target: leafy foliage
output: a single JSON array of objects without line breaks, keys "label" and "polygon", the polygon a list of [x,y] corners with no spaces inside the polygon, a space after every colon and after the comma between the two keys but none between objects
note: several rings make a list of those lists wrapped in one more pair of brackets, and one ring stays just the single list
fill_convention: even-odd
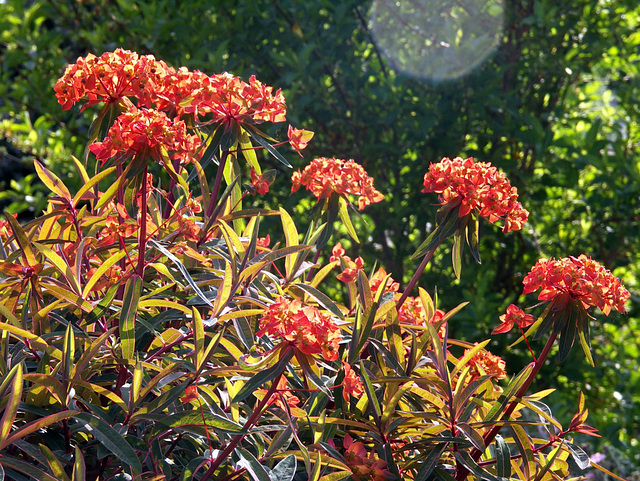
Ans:
[{"label": "leafy foliage", "polygon": [[[450,236],[461,238],[468,222],[439,235],[404,291],[382,268],[366,273],[362,259],[351,260],[337,244],[328,263],[321,262],[321,250],[338,233],[331,229],[338,216],[352,224],[350,194],[359,194],[360,176],[343,171],[345,188],[320,191],[301,240],[299,226],[284,208],[264,209],[246,206],[255,194],[267,195],[270,186],[261,166],[273,159],[287,163],[263,127],[285,121],[286,107],[280,93],[256,80],[173,69],[156,59],[120,50],[78,60],[55,85],[59,102],[67,108],[77,102],[102,106],[91,129],[85,162],[72,159],[83,186],[74,190],[41,162],[34,165],[39,179],[51,194],[44,214],[23,225],[7,212],[1,224],[0,355],[0,473],[12,479],[218,479],[291,480],[298,476],[313,480],[452,479],[570,479],[570,456],[580,469],[588,466],[588,456],[573,440],[573,433],[596,434],[585,422],[588,414],[583,395],[571,422],[564,428],[542,401],[551,391],[528,392],[559,334],[554,328],[539,356],[504,385],[506,362],[486,349],[489,340],[476,344],[451,338],[449,324],[465,303],[444,312],[422,287],[417,297],[408,296],[436,250]],[[621,286],[600,304],[607,286],[577,279],[580,288],[557,281],[539,322],[569,325],[583,332],[572,310],[577,304],[585,314],[591,304],[623,311],[628,292]],[[448,211],[456,218],[484,216],[463,195]],[[323,289],[339,280],[346,291],[345,303],[335,302]],[[350,164],[366,181],[375,202],[382,200],[362,167]],[[494,174],[474,178],[475,192],[484,189]],[[271,217],[281,222],[264,237],[263,223]],[[455,250],[461,275],[461,241]],[[471,245],[478,250],[477,228]],[[593,270],[599,265],[579,259]],[[321,183],[324,173],[308,182]]]}]

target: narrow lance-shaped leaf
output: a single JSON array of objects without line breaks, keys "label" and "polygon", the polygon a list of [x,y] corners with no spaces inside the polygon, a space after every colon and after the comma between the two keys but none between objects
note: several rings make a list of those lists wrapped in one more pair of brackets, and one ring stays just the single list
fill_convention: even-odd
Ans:
[{"label": "narrow lance-shaped leaf", "polygon": [[11,431],[17,412],[21,400],[23,387],[23,369],[22,364],[17,364],[9,373],[8,377],[12,378],[11,388],[9,393],[9,397],[4,409],[2,417],[0,420],[0,446],[3,446],[6,439]]},{"label": "narrow lance-shaped leaf", "polygon": [[44,167],[38,160],[34,160],[34,166],[39,178],[47,188],[70,203],[71,201],[71,196],[68,189],[61,180],[55,174]]},{"label": "narrow lance-shaped leaf", "polygon": [[508,444],[501,435],[497,434],[495,438],[496,471],[497,477],[509,479],[511,476],[511,453]]},{"label": "narrow lance-shaped leaf", "polygon": [[267,382],[271,381],[284,372],[294,353],[292,349],[288,349],[283,353],[282,357],[275,365],[256,374],[244,384],[240,390],[232,400],[231,404],[238,402],[249,396],[257,389]]},{"label": "narrow lance-shaped leaf", "polygon": [[240,459],[238,466],[245,468],[253,480],[254,481],[273,481],[265,469],[255,457],[255,456],[245,449],[237,448],[236,452]]},{"label": "narrow lance-shaped leaf", "polygon": [[77,444],[74,451],[74,460],[72,477],[72,481],[86,481],[86,466],[82,452]]},{"label": "narrow lance-shaped leaf", "polygon": [[123,305],[119,325],[122,348],[122,354],[124,359],[133,360],[135,351],[135,327],[138,305],[142,289],[142,278],[137,275],[133,275],[127,280],[123,297]]},{"label": "narrow lance-shaped leaf", "polygon": [[514,435],[514,441],[521,455],[526,479],[531,479],[533,473],[535,473],[535,462],[531,440],[525,431],[523,427],[515,424],[509,426]]},{"label": "narrow lance-shaped leaf", "polygon": [[73,417],[84,423],[86,431],[97,439],[104,447],[115,455],[126,466],[130,467],[134,473],[140,473],[142,469],[140,461],[134,450],[122,435],[103,420],[88,413],[80,413]]}]

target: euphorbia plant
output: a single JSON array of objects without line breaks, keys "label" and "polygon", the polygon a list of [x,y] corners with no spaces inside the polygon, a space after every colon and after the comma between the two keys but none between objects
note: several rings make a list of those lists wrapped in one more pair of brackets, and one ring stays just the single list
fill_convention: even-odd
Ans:
[{"label": "euphorbia plant", "polygon": [[[504,220],[504,232],[521,228],[528,215],[506,177],[490,165],[460,158],[433,163],[425,177],[425,192],[437,192],[442,201],[434,231],[414,256],[423,260],[404,290],[382,267],[369,272],[361,259],[350,259],[332,230],[339,216],[353,240],[359,240],[350,219],[350,195],[357,195],[359,209],[384,199],[371,177],[355,161],[320,157],[292,176],[293,190],[306,186],[318,200],[301,243],[298,227],[286,211],[246,208],[253,195],[267,195],[276,173],[261,168],[273,158],[290,165],[278,147],[288,142],[299,154],[313,133],[288,127],[288,141],[280,144],[261,130],[262,124],[286,121],[284,96],[252,77],[248,83],[229,74],[213,75],[172,68],[154,58],[121,50],[79,59],[55,85],[62,108],[102,106],[93,125],[85,161],[72,160],[86,184],[73,196],[60,178],[38,163],[36,172],[53,194],[45,214],[23,226],[7,214],[1,224],[0,345],[0,478],[53,480],[124,479],[382,480],[387,479],[570,479],[569,455],[584,469],[589,457],[572,440],[573,433],[596,434],[585,422],[587,413],[583,397],[571,423],[565,430],[542,401],[549,391],[528,392],[560,333],[559,358],[565,359],[577,335],[588,357],[588,307],[622,311],[629,294],[612,274],[587,256],[539,262],[525,280],[525,294],[541,289],[539,300],[549,303],[538,319],[511,305],[494,333],[506,333],[517,324],[526,343],[552,331],[544,348],[522,372],[509,378],[504,360],[487,350],[489,340],[473,343],[448,338],[448,324],[465,303],[445,313],[422,286],[413,291],[423,270],[441,243],[453,235],[455,273],[460,276],[463,240],[478,260],[478,219]],[[326,296],[324,286],[333,283],[347,291],[345,306]],[[261,219],[278,215],[283,231],[261,232]]]}]

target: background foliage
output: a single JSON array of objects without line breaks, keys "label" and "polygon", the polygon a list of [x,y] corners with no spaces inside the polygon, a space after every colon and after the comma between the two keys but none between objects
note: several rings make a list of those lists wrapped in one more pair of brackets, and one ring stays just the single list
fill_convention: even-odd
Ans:
[{"label": "background foliage", "polygon": [[[353,244],[348,251],[352,258],[360,254],[370,266],[377,260],[399,280],[409,271],[407,260],[425,234],[430,199],[420,193],[422,176],[430,163],[444,156],[473,156],[501,167],[518,188],[531,215],[530,230],[504,237],[485,227],[480,250],[492,261],[480,271],[467,259],[463,281],[451,286],[451,260],[441,252],[420,284],[432,290],[437,285],[449,294],[439,302],[449,309],[464,299],[472,302],[450,323],[455,337],[486,335],[506,306],[520,295],[522,277],[539,257],[588,253],[621,277],[637,299],[640,205],[639,109],[640,8],[635,0],[591,1],[507,0],[504,40],[495,55],[466,77],[440,84],[408,77],[394,71],[390,63],[380,56],[367,28],[370,3],[351,0],[302,2],[292,0],[202,1],[10,1],[0,3],[0,149],[0,198],[5,207],[26,217],[38,213],[44,204],[42,189],[34,180],[32,158],[40,158],[72,188],[80,184],[68,163],[69,155],[81,155],[92,113],[61,112],[52,93],[53,83],[76,57],[121,47],[155,55],[173,66],[183,65],[209,73],[227,71],[247,79],[252,73],[268,84],[282,88],[288,101],[290,123],[316,131],[309,155],[354,158],[388,190],[385,205],[371,206],[364,216],[372,236],[365,249]],[[591,420],[604,436],[597,449],[625,455],[609,455],[609,462],[630,463],[617,467],[619,474],[630,474],[638,464],[640,432],[639,318],[633,302],[629,317],[611,316],[593,328],[596,367],[592,369],[577,355],[569,360],[575,368],[548,372],[549,386],[562,386],[553,398],[554,414],[570,417],[577,398],[577,385],[585,385]],[[288,201],[290,171],[274,165],[282,174],[271,189],[279,189],[286,208],[294,206],[297,196]],[[507,359],[509,372],[517,372],[526,357]]]}]

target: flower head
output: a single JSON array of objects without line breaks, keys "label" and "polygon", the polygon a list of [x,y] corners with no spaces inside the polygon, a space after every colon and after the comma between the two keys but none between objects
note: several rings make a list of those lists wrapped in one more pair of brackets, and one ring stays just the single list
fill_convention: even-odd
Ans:
[{"label": "flower head", "polygon": [[300,156],[302,156],[300,151],[306,148],[309,141],[314,137],[314,132],[302,129],[298,129],[294,128],[290,125],[288,129],[288,135],[289,141],[292,147],[297,151]]},{"label": "flower head", "polygon": [[77,59],[76,63],[68,66],[64,74],[57,82],[54,88],[59,103],[63,106],[63,111],[71,108],[76,102],[87,101],[83,109],[101,102],[111,103],[125,97],[133,96],[142,99],[147,98],[158,83],[162,82],[161,78],[168,67],[164,62],[158,61],[151,55],[140,57],[137,53],[119,48],[112,52],[106,52],[99,57],[92,54]]},{"label": "flower head", "polygon": [[429,170],[424,177],[424,193],[433,192],[440,194],[445,203],[452,201],[460,201],[459,216],[463,217],[474,210],[494,224],[499,218],[504,220],[503,232],[521,229],[523,223],[527,221],[529,213],[518,200],[517,188],[512,187],[507,177],[489,163],[475,162],[473,158],[464,159],[457,157],[453,159],[443,158],[440,162],[430,165]]},{"label": "flower head", "polygon": [[[418,326],[424,326],[428,323],[434,325],[443,319],[445,313],[442,309],[437,309],[431,318],[427,319],[426,311],[419,296],[415,297],[411,297],[409,296],[402,305],[398,313],[399,321],[404,323],[417,325]],[[439,329],[439,337],[443,339],[446,332],[446,323],[443,323]]]},{"label": "flower head", "polygon": [[622,313],[626,312],[625,305],[630,296],[629,292],[625,289],[620,280],[599,263],[584,255],[577,257],[570,257],[559,259],[542,259],[537,262],[523,281],[524,286],[523,295],[541,289],[537,299],[544,301],[552,300],[564,295],[582,302],[585,308],[596,306],[607,316],[612,308]]},{"label": "flower head", "polygon": [[[471,379],[477,379],[482,375],[486,375],[490,376],[496,380],[501,380],[506,378],[506,363],[502,358],[485,350],[481,350],[468,361],[468,365],[471,369]],[[464,354],[471,350],[467,349]]]},{"label": "flower head", "polygon": [[[273,405],[285,411],[288,409],[296,409],[300,403],[300,399],[287,389],[287,379],[285,376],[281,376],[276,387],[277,391],[271,396],[267,402],[265,407]],[[255,393],[260,400],[266,395],[267,391],[263,389],[258,389]]]},{"label": "flower head", "polygon": [[361,481],[369,480],[374,481],[383,481],[389,478],[389,474],[386,461],[377,457],[373,450],[368,454],[363,442],[354,442],[352,438],[347,434],[345,436],[343,445],[345,449],[345,459],[346,463],[352,471],[352,476],[354,480]]},{"label": "flower head", "polygon": [[155,153],[155,158],[159,158],[161,148],[170,152],[174,158],[181,158],[184,164],[193,157],[201,142],[197,136],[186,133],[186,126],[183,121],[173,121],[164,113],[156,110],[131,108],[131,110],[119,116],[109,130],[106,138],[101,142],[96,142],[88,147],[99,160],[103,162],[119,154],[134,155],[144,152]]},{"label": "flower head", "polygon": [[215,75],[210,77],[197,88],[193,90],[184,102],[184,112],[199,115],[210,115],[213,123],[223,123],[228,127],[239,123],[258,124],[266,121],[274,123],[286,121],[286,106],[284,97],[279,89],[273,93],[273,88],[258,81],[255,76],[251,76],[248,83],[228,73]]},{"label": "flower head", "polygon": [[535,316],[526,313],[516,305],[512,304],[507,309],[506,313],[499,317],[502,324],[493,330],[491,334],[496,334],[509,332],[515,324],[522,328],[530,326],[535,320]]},{"label": "flower head", "polygon": [[261,337],[266,333],[283,339],[293,344],[300,352],[310,355],[321,353],[326,360],[331,361],[336,360],[338,356],[338,346],[341,339],[340,329],[331,319],[329,315],[322,312],[314,306],[304,305],[299,300],[289,300],[279,296],[275,302],[266,308],[260,321],[261,330],[256,334]]},{"label": "flower head", "polygon": [[339,195],[353,194],[358,196],[358,206],[360,211],[370,204],[382,201],[385,196],[373,187],[373,178],[368,176],[364,168],[353,160],[346,160],[331,158],[316,158],[302,172],[298,171],[292,175],[292,192],[297,191],[302,186],[306,187],[317,199],[329,198],[335,193]]},{"label": "flower head", "polygon": [[360,378],[351,367],[351,365],[343,361],[343,365],[345,374],[343,382],[343,397],[346,403],[351,397],[360,398],[364,393],[364,386]]}]

